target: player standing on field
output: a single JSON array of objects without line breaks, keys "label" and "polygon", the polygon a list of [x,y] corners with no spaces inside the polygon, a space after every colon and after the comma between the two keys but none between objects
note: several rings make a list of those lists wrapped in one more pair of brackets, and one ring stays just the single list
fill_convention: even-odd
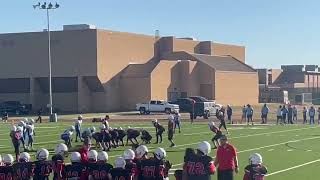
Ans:
[{"label": "player standing on field", "polygon": [[173,143],[174,129],[174,118],[173,116],[169,116],[168,121],[168,139],[171,143],[170,147],[174,147],[175,145],[174,141]]},{"label": "player standing on field", "polygon": [[49,177],[52,172],[52,165],[50,161],[48,161],[49,155],[49,151],[46,149],[42,148],[37,151],[36,156],[37,161],[35,162],[34,179],[37,180],[49,180]]},{"label": "player standing on field", "polygon": [[225,129],[227,133],[229,133],[226,126],[225,117],[225,110],[223,106],[219,109],[218,114],[218,118],[220,121],[219,129],[220,131],[223,126],[224,128]]},{"label": "player standing on field", "polygon": [[81,134],[81,126],[83,118],[82,115],[79,115],[77,120],[75,122],[75,128],[76,134],[76,138],[75,142],[78,142],[78,137],[80,140],[81,141],[82,141]]},{"label": "player standing on field", "polygon": [[[162,135],[165,130],[165,128],[159,123],[157,119],[156,119],[152,121],[153,126],[156,128],[156,143],[154,144],[162,143]],[[159,140],[160,138],[160,142]]]},{"label": "player standing on field", "polygon": [[179,132],[180,134],[181,132],[181,126],[180,128],[181,124],[181,116],[178,110],[175,110],[174,113],[174,134],[176,129],[178,126]]},{"label": "player standing on field", "polygon": [[13,179],[22,180],[32,180],[34,175],[34,167],[32,163],[30,160],[31,158],[29,153],[25,152],[24,152],[20,154],[19,162],[13,165],[14,173],[15,178]]},{"label": "player standing on field", "polygon": [[220,129],[215,126],[214,122],[209,122],[209,124],[208,125],[210,130],[214,133],[215,133],[215,136],[211,139],[213,140],[211,140],[215,147],[213,148],[216,149],[219,145],[219,140],[222,136],[223,135]]},{"label": "player standing on field", "polygon": [[65,144],[61,143],[62,144],[58,144],[55,149],[55,154],[56,155],[52,156],[52,170],[54,174],[53,179],[54,180],[62,180],[64,178],[63,174],[65,165],[64,160],[67,155],[68,151],[68,147]]}]

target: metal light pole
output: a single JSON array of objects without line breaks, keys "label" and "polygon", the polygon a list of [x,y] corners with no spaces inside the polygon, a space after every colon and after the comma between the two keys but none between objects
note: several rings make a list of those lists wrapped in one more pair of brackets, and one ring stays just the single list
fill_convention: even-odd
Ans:
[{"label": "metal light pole", "polygon": [[40,1],[38,4],[34,5],[33,6],[34,9],[39,8],[37,9],[46,10],[47,16],[47,23],[48,41],[48,55],[49,73],[49,97],[50,113],[50,117],[51,117],[53,113],[52,106],[53,108],[52,97],[52,71],[51,54],[51,42],[50,25],[49,10],[53,10],[58,8],[61,6],[57,3],[54,5],[50,2],[48,5],[45,1],[41,6]]}]

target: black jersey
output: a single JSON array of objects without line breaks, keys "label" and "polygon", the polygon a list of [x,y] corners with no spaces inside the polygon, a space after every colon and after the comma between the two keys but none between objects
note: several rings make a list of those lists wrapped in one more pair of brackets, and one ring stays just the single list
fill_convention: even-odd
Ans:
[{"label": "black jersey", "polygon": [[12,180],[14,176],[14,171],[13,166],[0,166],[0,180]]},{"label": "black jersey", "polygon": [[132,161],[134,160],[126,160],[126,162],[125,169],[130,172],[132,176],[137,176],[138,174],[137,164],[134,162]]},{"label": "black jersey", "polygon": [[61,180],[63,177],[64,165],[65,167],[64,162],[64,157],[62,155],[58,154],[57,154],[53,156],[52,157],[52,170],[54,174],[53,180]]},{"label": "black jersey", "polygon": [[126,169],[122,168],[113,168],[115,169],[111,169],[110,173],[112,177],[113,180],[132,180],[133,177],[130,171]]},{"label": "black jersey", "polygon": [[32,178],[34,175],[34,165],[30,162],[21,162],[17,163],[13,165],[14,173],[15,177],[19,180],[28,180],[32,179]]},{"label": "black jersey", "polygon": [[52,163],[49,161],[36,161],[35,164],[34,175],[34,179],[41,180],[49,180],[49,177],[52,172]]},{"label": "black jersey", "polygon": [[73,179],[71,180],[75,179],[79,179],[84,176],[86,175],[86,166],[84,164],[80,163],[73,163],[69,165],[67,165],[65,166],[64,171],[64,176],[66,180]]},{"label": "black jersey", "polygon": [[94,180],[106,180],[108,179],[108,175],[110,172],[110,170],[114,167],[110,164],[106,163],[107,164],[103,163],[99,163],[99,162],[97,163],[93,163],[88,165],[88,169],[89,175],[91,175],[93,179]]},{"label": "black jersey", "polygon": [[118,137],[119,139],[123,139],[126,135],[126,132],[123,130],[119,129],[117,130],[118,132]]},{"label": "black jersey", "polygon": [[140,136],[140,132],[138,130],[134,129],[128,129],[127,131],[127,135],[128,139],[132,139],[137,137]]},{"label": "black jersey", "polygon": [[100,132],[96,132],[92,135],[93,139],[95,139],[96,142],[102,142],[103,140],[103,134]]},{"label": "black jersey", "polygon": [[162,180],[164,177],[165,179],[165,173],[164,171],[165,167],[163,163],[163,161],[160,161],[154,158],[149,158],[151,159],[145,159],[138,162],[137,165],[139,173],[139,180]]},{"label": "black jersey", "polygon": [[193,180],[210,180],[211,178],[211,173],[212,175],[215,171],[215,167],[213,163],[212,158],[209,156],[191,155],[193,156],[186,157],[185,160],[183,168],[186,173],[187,173],[188,179]]}]

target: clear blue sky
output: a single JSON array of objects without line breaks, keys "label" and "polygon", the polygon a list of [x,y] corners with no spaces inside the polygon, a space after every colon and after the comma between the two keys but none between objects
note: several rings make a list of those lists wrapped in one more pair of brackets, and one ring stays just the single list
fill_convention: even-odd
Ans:
[{"label": "clear blue sky", "polygon": [[[72,0],[58,1],[62,6],[51,14],[52,24],[52,29],[62,29],[62,25],[84,23],[94,24],[99,28],[154,35],[154,30],[159,29],[162,36],[173,35],[180,37],[194,37],[199,40],[211,40],[216,42],[231,43],[246,46],[247,62],[254,67],[278,67],[282,64],[320,64],[320,9],[320,1],[314,0],[303,1],[299,0],[199,0],[87,0],[80,1]],[[38,31],[44,29],[46,25],[45,11],[33,10],[32,5],[39,1],[29,0],[2,0],[0,8],[0,33],[32,31]]]}]

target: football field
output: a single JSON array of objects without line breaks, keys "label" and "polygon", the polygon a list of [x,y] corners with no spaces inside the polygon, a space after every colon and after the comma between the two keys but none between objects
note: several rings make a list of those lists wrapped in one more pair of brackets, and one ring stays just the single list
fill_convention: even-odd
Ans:
[{"label": "football field", "polygon": [[[229,125],[229,142],[237,147],[240,169],[240,173],[236,175],[235,179],[240,180],[243,176],[243,169],[248,163],[248,158],[251,153],[260,153],[263,157],[264,163],[268,169],[268,174],[266,179],[271,180],[314,180],[320,177],[317,172],[320,166],[320,128],[316,125],[312,126],[308,125],[288,125],[284,126],[268,125],[257,125],[253,126],[239,125]],[[198,143],[205,140],[210,142],[213,135],[209,130],[206,121],[196,122],[192,125],[188,122],[183,122],[181,134],[176,133],[174,139],[176,143],[176,147],[170,149],[166,133],[162,144],[151,144],[147,146],[151,152],[157,147],[162,147],[166,149],[167,153],[167,159],[171,161],[173,165],[171,173],[176,169],[180,169],[182,167],[185,148],[190,147],[196,148]],[[59,137],[62,132],[73,123],[62,122],[64,123],[50,123],[36,124],[35,149],[42,147],[48,149],[52,155],[56,144],[62,142]],[[9,136],[10,124],[1,123],[0,130],[0,154],[9,153],[13,153],[13,148]],[[128,126],[147,129],[154,137],[152,141],[155,142],[155,130],[149,121],[124,122],[110,121],[111,127],[121,127],[125,128]],[[122,155],[124,149],[130,147],[120,147],[109,152],[109,163],[113,164],[115,157]],[[82,128],[94,126],[98,129],[99,123],[84,122]],[[216,151],[212,149],[210,155],[214,158]],[[167,120],[159,120],[163,124],[167,124]],[[73,143],[74,148],[81,145]],[[33,161],[35,152],[31,152]],[[215,174],[212,179],[217,179]],[[174,179],[171,174],[170,179]]]}]

